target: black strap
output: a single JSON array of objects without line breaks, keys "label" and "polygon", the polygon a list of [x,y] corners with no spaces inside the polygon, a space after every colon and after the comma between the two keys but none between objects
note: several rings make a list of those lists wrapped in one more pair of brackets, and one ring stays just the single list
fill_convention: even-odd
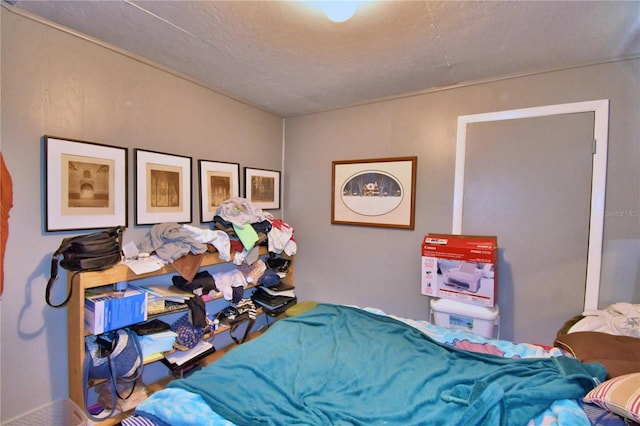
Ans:
[{"label": "black strap", "polygon": [[[104,414],[100,417],[95,416],[89,411],[87,406],[88,398],[88,388],[89,390],[88,376],[89,368],[91,360],[91,355],[89,351],[86,347],[86,342],[85,345],[85,358],[83,376],[84,398],[84,404],[85,412],[91,421],[100,422],[103,420],[112,416],[116,408],[116,388],[112,375],[111,365],[109,363],[109,368],[110,376],[107,380],[111,382],[110,388],[112,396],[113,406],[106,416]],[[110,359],[107,361],[110,362]]]},{"label": "black strap", "polygon": [[[239,321],[231,325],[229,329],[229,334],[233,341],[238,345],[242,344],[247,340],[251,330],[255,322],[255,319],[250,317],[245,321]],[[240,326],[238,325],[242,324],[246,322],[247,324],[242,340],[238,340],[232,333]]]},{"label": "black strap", "polygon": [[[48,305],[54,308],[59,308],[64,306],[68,303],[71,298],[73,291],[73,282],[78,272],[74,272],[71,278],[67,289],[67,293],[65,299],[59,304],[52,304],[51,299],[51,292],[53,285],[58,278],[57,267],[57,257],[52,258],[52,275],[47,284],[45,292],[45,300]],[[54,275],[54,259],[55,261],[55,277]]]},{"label": "black strap", "polygon": [[[113,370],[111,356],[110,354],[107,356],[108,360],[107,360],[109,372],[111,378],[112,392],[112,396],[114,390],[116,396],[120,399],[125,400],[129,398],[133,394],[135,387],[135,380],[134,380],[128,395],[124,397],[119,394],[117,387],[117,378]],[[114,408],[118,405],[114,397],[113,402]]]}]

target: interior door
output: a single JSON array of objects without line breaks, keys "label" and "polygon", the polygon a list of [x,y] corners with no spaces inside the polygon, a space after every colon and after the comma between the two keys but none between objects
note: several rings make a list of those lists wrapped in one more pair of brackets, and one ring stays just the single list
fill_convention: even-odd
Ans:
[{"label": "interior door", "polygon": [[590,112],[498,121],[473,123],[468,125],[465,158],[462,234],[497,235],[500,249],[498,268],[498,300],[501,322],[501,337],[520,342],[534,342],[551,345],[556,332],[567,319],[582,312],[584,307],[589,235],[592,171],[594,115]]}]

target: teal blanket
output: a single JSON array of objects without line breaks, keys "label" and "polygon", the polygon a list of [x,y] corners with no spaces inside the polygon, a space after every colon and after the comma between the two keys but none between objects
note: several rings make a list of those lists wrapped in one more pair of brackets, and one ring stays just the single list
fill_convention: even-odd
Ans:
[{"label": "teal blanket", "polygon": [[217,413],[238,425],[502,425],[524,424],[542,412],[555,400],[580,398],[594,386],[594,378],[604,380],[606,370],[599,364],[583,364],[566,357],[513,359],[465,351],[438,343],[414,328],[394,319],[347,307],[321,304],[306,313],[277,322],[261,337],[236,348],[216,362],[186,379],[173,381],[169,386],[197,393]]}]

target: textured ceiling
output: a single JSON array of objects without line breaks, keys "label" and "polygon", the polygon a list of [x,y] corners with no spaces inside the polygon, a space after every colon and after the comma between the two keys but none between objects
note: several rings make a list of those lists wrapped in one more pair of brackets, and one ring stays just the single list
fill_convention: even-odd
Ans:
[{"label": "textured ceiling", "polygon": [[344,23],[334,23],[326,19],[313,2],[285,1],[126,1],[60,1],[2,0],[8,10],[37,16],[132,53],[237,99],[283,117],[299,115],[458,84],[564,68],[640,56],[640,1],[378,1],[364,2],[351,20]]}]

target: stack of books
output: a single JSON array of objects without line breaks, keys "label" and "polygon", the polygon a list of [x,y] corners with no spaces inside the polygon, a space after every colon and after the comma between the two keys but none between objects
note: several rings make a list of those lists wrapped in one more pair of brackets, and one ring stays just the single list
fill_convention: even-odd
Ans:
[{"label": "stack of books", "polygon": [[147,292],[147,311],[148,315],[159,314],[175,308],[175,307],[184,305],[186,308],[186,301],[190,298],[194,297],[194,294],[189,292],[184,291],[174,286],[150,285],[148,286],[140,287]]},{"label": "stack of books", "polygon": [[208,341],[201,340],[192,348],[186,351],[177,351],[166,354],[161,361],[173,371],[182,373],[187,371],[202,360],[216,351],[215,347]]},{"label": "stack of books", "polygon": [[138,336],[138,339],[144,360],[145,364],[151,362],[159,360],[164,357],[164,352],[171,351],[178,334],[170,330],[170,325],[161,320],[156,318],[145,322],[135,324],[130,327]]},{"label": "stack of books", "polygon": [[164,353],[172,350],[175,341],[177,337],[176,333],[170,330],[166,330],[146,335],[140,336],[139,341],[142,353],[145,363],[161,359],[164,357]]},{"label": "stack of books", "polygon": [[278,315],[283,312],[290,306],[296,303],[296,299],[294,287],[281,282],[276,285],[267,287],[267,286],[262,285],[257,286],[252,296],[252,300],[261,307],[268,314]]},{"label": "stack of books", "polygon": [[118,291],[114,290],[112,285],[108,285],[85,290],[85,304],[84,308],[85,326],[86,330],[92,334],[99,334],[116,329],[147,320],[147,294],[142,288],[130,285],[123,291]]}]

